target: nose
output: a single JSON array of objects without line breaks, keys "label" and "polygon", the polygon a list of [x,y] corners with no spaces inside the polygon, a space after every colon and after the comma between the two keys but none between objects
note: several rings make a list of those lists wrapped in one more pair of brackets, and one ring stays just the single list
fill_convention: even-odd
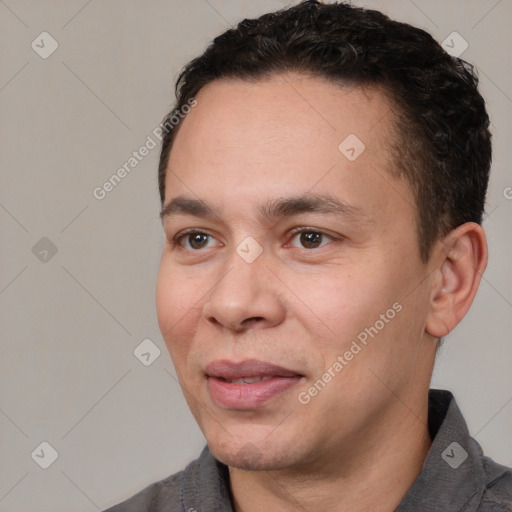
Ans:
[{"label": "nose", "polygon": [[276,326],[284,320],[285,314],[285,307],[281,299],[283,295],[279,289],[280,282],[270,270],[263,254],[250,264],[245,261],[235,252],[227,269],[214,287],[203,307],[203,315],[207,322],[219,328],[224,328],[231,331],[240,332],[250,329],[261,329]]}]

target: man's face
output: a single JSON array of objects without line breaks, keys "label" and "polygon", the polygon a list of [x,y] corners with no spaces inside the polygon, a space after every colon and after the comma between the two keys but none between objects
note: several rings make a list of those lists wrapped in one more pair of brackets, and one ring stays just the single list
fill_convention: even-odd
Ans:
[{"label": "man's face", "polygon": [[429,274],[420,260],[417,242],[415,204],[408,182],[391,177],[392,106],[379,91],[336,86],[323,80],[288,74],[252,83],[219,80],[204,87],[196,97],[198,104],[184,120],[171,152],[166,181],[164,227],[166,236],[157,285],[158,321],[189,405],[215,456],[229,465],[251,469],[273,469],[325,463],[332,453],[345,454],[373,438],[371,433],[418,422],[414,414],[426,394],[436,346],[424,329],[429,303]]}]

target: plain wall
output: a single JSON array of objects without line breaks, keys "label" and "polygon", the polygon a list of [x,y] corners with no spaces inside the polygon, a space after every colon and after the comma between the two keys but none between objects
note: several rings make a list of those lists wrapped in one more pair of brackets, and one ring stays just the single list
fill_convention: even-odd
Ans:
[{"label": "plain wall", "polygon": [[[0,224],[2,243],[0,274],[1,347],[0,366],[0,512],[87,512],[102,509],[134,494],[149,483],[182,469],[201,449],[205,442],[185,404],[155,318],[154,290],[163,236],[158,218],[157,163],[159,148],[152,149],[101,201],[92,194],[146,142],[172,104],[174,80],[183,65],[203,50],[211,38],[241,19],[284,7],[287,2],[275,0],[152,0],[66,1],[6,0],[0,3]],[[512,466],[512,351],[511,347],[512,311],[512,204],[511,141],[512,77],[510,61],[512,5],[510,1],[462,0],[358,0],[355,4],[378,8],[393,17],[425,28],[440,42],[456,30],[470,45],[462,56],[477,66],[493,125],[495,153],[484,226],[489,238],[490,262],[471,312],[446,340],[434,372],[433,386],[453,390],[471,431],[490,457]],[[150,338],[162,353],[150,366],[144,366],[132,353],[142,340]],[[31,453],[45,440],[59,453],[56,461],[46,470],[36,463],[38,451]],[[58,42],[58,48],[45,60],[30,46],[34,40],[39,52],[49,51],[52,43],[44,30]]]}]

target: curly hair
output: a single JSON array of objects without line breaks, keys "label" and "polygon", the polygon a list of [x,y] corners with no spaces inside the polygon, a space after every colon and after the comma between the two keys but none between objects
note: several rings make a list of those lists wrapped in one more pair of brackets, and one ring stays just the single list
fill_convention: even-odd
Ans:
[{"label": "curly hair", "polygon": [[[245,19],[213,40],[204,53],[187,64],[178,78],[175,88],[177,103],[164,122],[196,96],[206,84],[219,79],[259,80],[274,74],[291,71],[324,78],[341,85],[377,87],[386,93],[395,108],[394,125],[396,135],[392,149],[394,168],[392,174],[405,176],[413,190],[417,208],[417,232],[420,256],[423,262],[428,261],[434,242],[456,227],[466,222],[482,223],[491,162],[491,137],[485,103],[478,90],[478,80],[473,67],[461,59],[450,56],[427,32],[407,24],[392,20],[378,11],[355,7],[344,3],[323,4],[315,0],[305,0],[297,5],[253,19]],[[166,172],[173,141],[180,125],[163,137],[158,174],[160,198],[164,202]]]}]

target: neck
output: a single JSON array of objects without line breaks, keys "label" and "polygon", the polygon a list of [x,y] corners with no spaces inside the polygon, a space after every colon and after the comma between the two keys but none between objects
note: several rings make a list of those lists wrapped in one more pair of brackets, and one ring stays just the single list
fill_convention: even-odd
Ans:
[{"label": "neck", "polygon": [[[248,471],[229,467],[232,494],[236,512],[258,512],[269,510],[280,512],[328,510],[332,512],[368,512],[390,512],[395,510],[421,471],[431,443],[427,423],[428,405],[421,410],[412,415],[409,410],[399,415],[394,411],[393,420],[386,418],[373,427],[371,432],[362,433],[357,439],[351,440],[349,450],[330,451],[328,457],[315,461],[314,466],[263,471]],[[402,403],[397,408],[406,409]]]}]

